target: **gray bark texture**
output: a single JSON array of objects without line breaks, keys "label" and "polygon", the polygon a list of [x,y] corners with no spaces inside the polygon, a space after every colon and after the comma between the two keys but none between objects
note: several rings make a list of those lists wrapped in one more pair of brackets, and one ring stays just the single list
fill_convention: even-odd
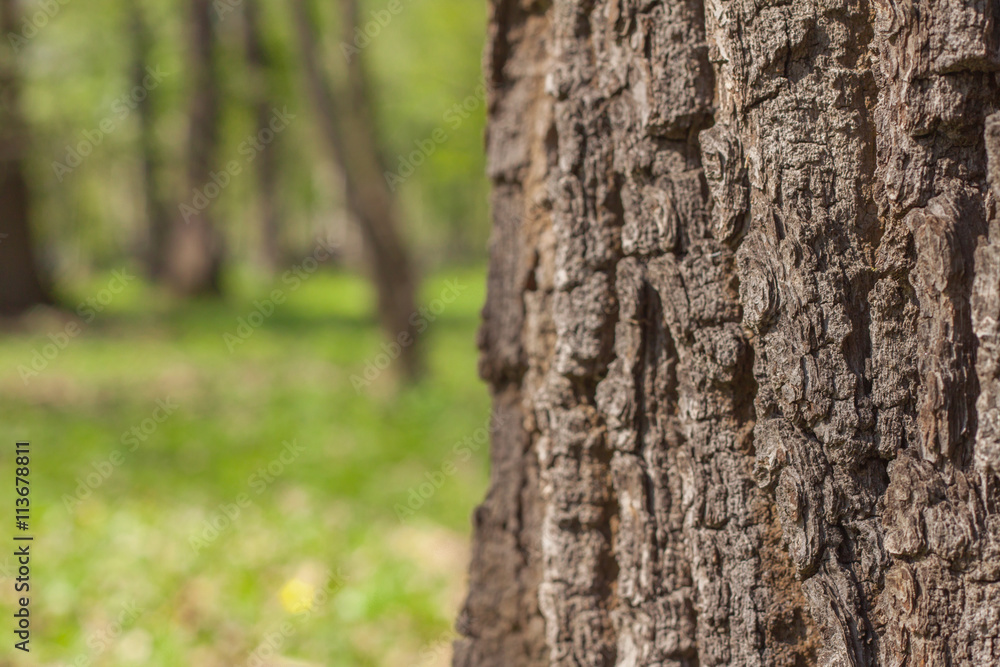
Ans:
[{"label": "gray bark texture", "polygon": [[492,0],[485,69],[489,89],[488,170],[494,184],[494,236],[481,345],[481,371],[495,398],[491,490],[476,514],[469,596],[458,623],[455,664],[460,667],[525,666],[1000,666],[1000,114],[1000,3],[983,0]]}]

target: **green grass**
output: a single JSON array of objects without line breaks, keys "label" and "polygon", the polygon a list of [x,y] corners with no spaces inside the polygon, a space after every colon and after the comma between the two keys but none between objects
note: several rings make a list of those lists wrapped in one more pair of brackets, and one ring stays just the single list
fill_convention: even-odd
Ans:
[{"label": "green grass", "polygon": [[[429,372],[419,385],[401,389],[392,364],[360,393],[350,382],[380,350],[383,339],[372,318],[373,295],[362,279],[339,273],[317,273],[295,290],[278,280],[273,286],[236,280],[226,301],[175,303],[136,279],[26,383],[21,374],[71,319],[57,312],[36,314],[16,330],[4,332],[0,350],[0,418],[9,453],[16,437],[32,441],[32,652],[14,657],[17,665],[243,665],[267,636],[280,645],[273,654],[309,665],[419,665],[419,654],[447,639],[464,591],[470,511],[484,493],[487,477],[485,446],[465,461],[452,448],[486,424],[488,395],[476,377],[475,331],[484,290],[480,273],[465,270],[433,277],[422,290],[425,303],[443,293],[446,280],[458,278],[465,289],[421,335]],[[230,354],[224,339],[274,288],[288,299]],[[446,462],[458,466],[412,516],[401,522],[393,508]],[[307,615],[294,613],[294,591],[318,585],[338,571],[344,580]],[[267,485],[250,476],[280,455],[285,441],[295,440],[304,449]],[[141,442],[125,436],[134,427],[151,429],[158,399],[178,406]],[[75,304],[101,292],[109,275],[67,291],[63,301]],[[205,522],[222,516],[227,504],[236,504],[240,513],[212,539]],[[75,490],[92,472],[100,483],[80,501]],[[0,583],[5,610],[15,603],[10,580]],[[0,469],[11,490],[13,471],[8,452]],[[7,491],[4,515],[12,517],[13,494]],[[196,551],[191,537],[204,538]]]}]

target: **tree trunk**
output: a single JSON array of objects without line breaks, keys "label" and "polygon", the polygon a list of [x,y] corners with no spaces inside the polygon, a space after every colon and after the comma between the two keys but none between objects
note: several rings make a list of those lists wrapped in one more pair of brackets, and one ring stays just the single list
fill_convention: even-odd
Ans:
[{"label": "tree trunk", "polygon": [[476,513],[470,592],[459,626],[455,665],[851,666],[1000,665],[1000,230],[997,213],[1000,176],[1000,39],[997,3],[918,0],[914,3],[699,1],[623,2],[493,0],[486,67],[489,92],[488,169],[494,184],[494,234],[480,368],[494,395],[493,480],[487,499]]},{"label": "tree trunk", "polygon": [[[163,159],[156,130],[156,113],[153,103],[155,92],[148,90],[146,94],[138,103],[139,137],[143,176],[143,206],[146,237],[144,259],[148,276],[155,281],[161,280],[166,270],[166,250],[171,228],[171,218],[166,199],[163,194],[161,178],[163,167]],[[133,60],[132,85],[140,89],[148,79],[148,69],[151,65],[150,53],[153,45],[153,39],[142,3],[137,0],[131,5],[130,13]]]},{"label": "tree trunk", "polygon": [[[400,361],[404,376],[409,379],[416,377],[420,369],[419,345],[413,316],[416,312],[416,280],[409,255],[399,231],[401,227],[398,206],[385,180],[367,88],[367,81],[360,53],[346,57],[345,83],[335,91],[322,69],[320,55],[307,0],[294,0],[293,7],[309,93],[314,101],[329,151],[342,174],[348,211],[359,226],[378,298],[378,313],[381,326],[390,339],[400,344]],[[342,39],[345,44],[353,44],[357,15],[357,0],[338,0],[341,13]]]},{"label": "tree trunk", "polygon": [[[254,160],[260,221],[259,261],[267,271],[276,272],[282,267],[284,256],[280,233],[277,203],[278,167],[274,147],[261,152]],[[244,7],[244,20],[246,51],[252,82],[253,106],[258,133],[268,128],[273,111],[273,103],[269,81],[273,63],[263,37],[259,3],[255,0],[246,0]]]},{"label": "tree trunk", "polygon": [[186,186],[178,212],[174,217],[168,247],[167,272],[168,284],[176,292],[183,295],[217,294],[220,290],[221,267],[223,250],[221,236],[215,228],[211,208],[222,187],[212,177],[218,145],[220,108],[219,82],[215,55],[216,45],[213,4],[211,0],[190,0],[189,30],[191,51],[189,73],[192,82],[189,118]]},{"label": "tree trunk", "polygon": [[[51,301],[42,279],[35,254],[30,224],[30,194],[27,181],[25,163],[29,148],[25,125],[20,106],[20,78],[14,42],[5,38],[0,46],[0,316],[15,316],[36,305],[47,303]],[[19,35],[20,28],[18,10],[14,0],[0,0],[0,30],[4,36]]]}]

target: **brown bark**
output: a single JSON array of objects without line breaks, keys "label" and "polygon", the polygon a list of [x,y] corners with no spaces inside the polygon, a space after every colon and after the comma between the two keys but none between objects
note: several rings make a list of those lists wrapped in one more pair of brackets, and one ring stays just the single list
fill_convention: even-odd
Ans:
[{"label": "brown bark", "polygon": [[216,228],[211,214],[212,202],[198,209],[194,203],[196,191],[203,192],[214,183],[211,177],[215,163],[218,144],[220,108],[219,83],[215,53],[217,45],[214,23],[214,11],[211,0],[189,0],[190,56],[189,74],[192,82],[188,134],[186,187],[182,195],[182,206],[174,217],[167,249],[167,283],[176,292],[183,295],[217,294],[220,290],[221,267],[223,251],[222,238]]},{"label": "brown bark", "polygon": [[30,144],[20,105],[20,80],[16,54],[12,43],[6,36],[19,34],[19,16],[15,0],[0,0],[0,31],[5,37],[0,48],[0,317],[17,315],[34,306],[51,301],[42,279],[35,252],[31,228],[31,204],[25,164]]},{"label": "brown bark", "polygon": [[494,190],[494,242],[481,342],[481,371],[494,393],[494,413],[503,419],[494,435],[492,489],[477,514],[470,592],[459,626],[455,665],[851,666],[1000,665],[1000,228],[996,212],[1000,182],[1000,39],[996,4],[924,0],[913,3],[798,0],[773,6],[746,0],[672,0],[668,3],[493,0],[486,66],[490,97],[487,143]]},{"label": "brown bark", "polygon": [[[372,108],[367,89],[367,79],[360,53],[347,58],[343,85],[335,89],[321,67],[319,51],[307,0],[294,0],[293,7],[308,89],[317,110],[323,134],[332,157],[343,176],[347,210],[359,226],[378,299],[377,309],[381,326],[389,338],[395,341],[410,340],[410,344],[401,346],[400,362],[405,376],[412,379],[419,374],[420,362],[416,328],[411,319],[416,311],[416,281],[410,257],[400,233],[401,221],[398,205],[386,183],[372,116]],[[357,4],[355,0],[338,0],[344,43],[352,43],[357,22]]]},{"label": "brown bark", "polygon": [[[278,166],[273,147],[260,153],[254,160],[258,202],[260,238],[259,245],[259,259],[263,267],[274,273],[281,267],[284,260],[280,232],[277,202]],[[246,54],[252,80],[253,108],[258,133],[269,127],[273,107],[269,81],[273,63],[262,33],[259,3],[255,0],[244,0],[244,19]]]}]

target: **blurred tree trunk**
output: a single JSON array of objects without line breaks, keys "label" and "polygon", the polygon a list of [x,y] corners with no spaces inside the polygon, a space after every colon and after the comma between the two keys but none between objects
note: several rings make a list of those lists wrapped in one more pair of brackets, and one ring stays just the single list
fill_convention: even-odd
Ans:
[{"label": "blurred tree trunk", "polygon": [[20,34],[20,15],[15,0],[0,0],[0,28],[4,37],[0,50],[0,316],[16,315],[36,305],[51,302],[43,282],[34,249],[30,221],[31,205],[25,163],[30,145],[27,134],[27,127],[21,112],[20,101],[21,82],[15,43],[8,36]]},{"label": "blurred tree trunk", "polygon": [[[404,375],[412,380],[420,371],[416,328],[412,320],[416,310],[416,281],[410,257],[400,233],[400,221],[398,205],[385,180],[367,88],[367,80],[360,53],[347,58],[344,84],[335,89],[321,67],[322,57],[306,0],[294,0],[293,6],[309,92],[314,101],[331,155],[344,176],[346,198],[348,210],[359,226],[370,266],[370,271],[378,296],[378,313],[382,327],[391,340],[401,344],[400,360]],[[354,29],[357,24],[357,5],[355,0],[338,0],[341,11],[342,39],[349,43],[354,41]]]},{"label": "blurred tree trunk", "polygon": [[488,297],[481,334],[481,371],[494,397],[493,478],[487,499],[477,511],[470,592],[459,626],[455,665],[851,666],[1000,665],[1000,114],[998,4],[926,0],[897,4],[672,0],[668,3],[493,0],[486,63],[490,91],[489,172],[494,184],[494,230]]},{"label": "blurred tree trunk", "polygon": [[[171,218],[161,179],[164,164],[156,130],[156,113],[153,100],[155,92],[147,89],[147,94],[138,103],[138,116],[140,128],[140,147],[143,171],[144,220],[146,224],[147,238],[145,246],[145,259],[147,274],[155,281],[162,279],[166,270],[166,249],[171,227]],[[144,88],[148,75],[148,69],[151,65],[150,53],[153,45],[153,36],[144,12],[143,4],[137,0],[131,6],[131,30],[133,54],[133,87]]]},{"label": "blurred tree trunk", "polygon": [[188,73],[192,82],[189,118],[186,186],[178,212],[174,217],[167,249],[167,283],[175,292],[185,295],[219,294],[223,251],[222,237],[215,227],[211,209],[231,177],[226,171],[214,172],[220,129],[220,84],[216,59],[217,40],[212,0],[189,0],[190,61]]},{"label": "blurred tree trunk", "polygon": [[[260,235],[259,258],[263,267],[271,272],[277,272],[283,264],[284,256],[279,225],[279,214],[277,204],[278,165],[276,155],[272,147],[258,154],[254,160],[260,220]],[[269,81],[272,74],[273,63],[263,37],[258,0],[244,0],[244,23],[247,58],[251,72],[254,110],[258,132],[268,128],[272,114],[273,103]]]}]

